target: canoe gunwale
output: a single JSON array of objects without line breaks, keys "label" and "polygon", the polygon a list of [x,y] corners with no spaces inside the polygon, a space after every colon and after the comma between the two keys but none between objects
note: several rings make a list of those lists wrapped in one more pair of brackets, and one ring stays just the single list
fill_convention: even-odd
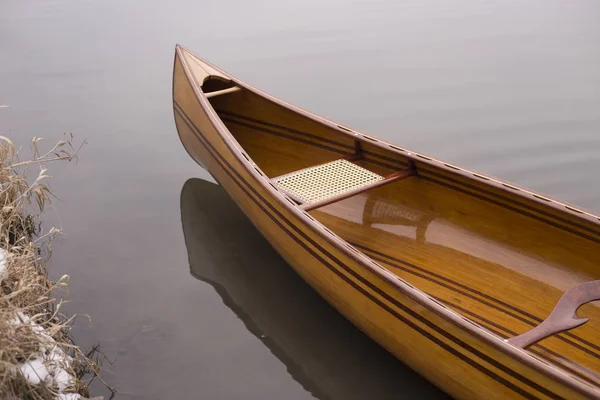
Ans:
[{"label": "canoe gunwale", "polygon": [[[600,216],[582,208],[553,198],[548,195],[528,190],[507,181],[460,167],[424,154],[405,149],[393,144],[347,127],[317,115],[266,93],[230,75],[230,80],[237,85],[277,105],[285,107],[315,122],[323,124],[357,141],[371,144],[387,152],[398,154],[420,164],[426,164],[433,168],[428,171],[442,170],[460,176],[477,183],[484,183],[510,195],[517,195],[525,200],[531,201],[542,207],[551,207],[558,211],[567,213],[576,218],[582,218],[594,225],[598,225],[600,221]],[[202,60],[214,68],[219,68],[206,61]]]},{"label": "canoe gunwale", "polygon": [[[210,121],[231,152],[244,167],[249,175],[283,207],[294,214],[301,222],[327,242],[358,263],[386,281],[404,294],[434,313],[511,357],[541,373],[549,376],[586,396],[600,397],[600,389],[537,357],[526,350],[513,345],[504,339],[459,313],[448,308],[432,297],[390,271],[328,229],[299,206],[291,203],[288,196],[274,186],[269,178],[254,162],[234,137],[218,115],[201,89],[201,85],[189,66],[184,53],[194,54],[184,47],[176,45],[175,63],[179,57],[185,76],[189,81],[199,104],[204,110]],[[223,76],[232,83],[279,106],[281,106],[357,140],[366,142],[388,152],[398,154],[418,164],[427,164],[433,171],[441,169],[479,183],[484,183],[513,196],[516,195],[545,207],[551,207],[561,212],[565,212],[594,225],[598,225],[600,217],[572,206],[521,188],[498,179],[485,176],[399,147],[376,138],[348,128],[281,100],[262,91],[232,76],[210,63],[193,55],[221,75],[204,76],[202,81],[212,77],[223,80]]]}]

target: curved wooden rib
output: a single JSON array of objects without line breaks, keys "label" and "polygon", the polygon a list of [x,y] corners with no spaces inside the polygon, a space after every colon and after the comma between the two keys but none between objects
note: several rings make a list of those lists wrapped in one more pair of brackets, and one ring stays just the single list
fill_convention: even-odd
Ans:
[{"label": "curved wooden rib", "polygon": [[579,307],[592,301],[600,300],[600,280],[596,280],[578,285],[570,289],[564,293],[551,313],[542,323],[529,331],[508,340],[512,344],[521,348],[525,348],[547,337],[557,333],[575,328],[587,322],[589,318],[578,317],[576,313]]}]

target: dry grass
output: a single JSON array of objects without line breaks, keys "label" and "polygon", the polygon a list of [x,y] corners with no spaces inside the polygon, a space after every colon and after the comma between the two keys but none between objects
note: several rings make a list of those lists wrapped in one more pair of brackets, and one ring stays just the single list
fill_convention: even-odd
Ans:
[{"label": "dry grass", "polygon": [[[38,138],[32,140],[33,159],[23,162],[19,160],[19,152],[10,140],[0,136],[0,250],[6,256],[4,272],[0,274],[0,398],[15,398],[37,400],[56,399],[59,391],[63,393],[76,393],[88,397],[87,385],[81,380],[85,374],[98,372],[98,364],[79,349],[70,339],[69,333],[72,320],[61,314],[60,304],[53,299],[52,290],[66,288],[69,279],[65,275],[57,282],[51,282],[45,269],[51,254],[51,244],[60,232],[53,228],[45,233],[41,232],[39,216],[52,198],[52,194],[45,182],[49,178],[44,165],[51,161],[70,160],[76,157],[79,149],[72,148],[72,135],[68,134],[49,151],[43,154],[38,151]],[[43,366],[55,376],[62,370],[77,378],[62,384],[51,376],[44,381],[34,384],[36,372],[27,372],[23,365],[33,365],[34,360],[43,360]],[[31,170],[37,170],[37,174],[31,174]]]}]

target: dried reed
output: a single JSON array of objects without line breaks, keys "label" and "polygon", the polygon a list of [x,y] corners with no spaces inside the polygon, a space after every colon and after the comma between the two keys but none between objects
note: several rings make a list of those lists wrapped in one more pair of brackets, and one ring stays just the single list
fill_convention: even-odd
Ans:
[{"label": "dried reed", "polygon": [[[61,232],[54,228],[43,234],[39,217],[54,196],[45,182],[49,177],[45,166],[48,162],[75,159],[81,147],[73,148],[73,135],[67,133],[49,152],[41,153],[38,147],[40,139],[32,139],[32,158],[26,161],[19,161],[19,151],[9,139],[0,136],[0,398],[38,400],[63,399],[75,399],[89,396],[87,385],[82,379],[89,373],[96,375],[99,370],[97,359],[93,353],[84,354],[79,347],[74,344],[69,335],[72,321],[60,312],[61,304],[54,299],[52,291],[56,289],[66,289],[69,276],[64,276],[56,282],[49,281],[46,267],[51,255],[51,244]],[[31,169],[39,170],[31,180]]]}]

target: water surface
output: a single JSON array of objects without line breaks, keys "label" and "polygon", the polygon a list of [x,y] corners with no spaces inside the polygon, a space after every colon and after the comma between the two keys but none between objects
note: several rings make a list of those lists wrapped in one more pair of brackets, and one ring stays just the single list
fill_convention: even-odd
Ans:
[{"label": "water surface", "polygon": [[105,366],[105,378],[120,389],[117,399],[205,398],[210,399],[329,399],[362,398],[371,391],[379,398],[440,398],[442,394],[388,355],[329,308],[296,277],[185,152],[174,130],[170,89],[174,45],[178,42],[255,86],[316,113],[406,147],[513,182],[599,213],[600,123],[600,3],[589,0],[574,2],[551,0],[485,2],[436,0],[366,1],[194,1],[4,0],[0,5],[0,105],[0,133],[25,146],[29,137],[42,135],[48,144],[68,130],[89,141],[76,164],[52,165],[52,186],[59,198],[45,223],[59,225],[67,235],[56,245],[50,273],[71,275],[70,312],[90,313],[93,325],[80,318],[74,335],[86,347],[98,341],[114,364]]}]

